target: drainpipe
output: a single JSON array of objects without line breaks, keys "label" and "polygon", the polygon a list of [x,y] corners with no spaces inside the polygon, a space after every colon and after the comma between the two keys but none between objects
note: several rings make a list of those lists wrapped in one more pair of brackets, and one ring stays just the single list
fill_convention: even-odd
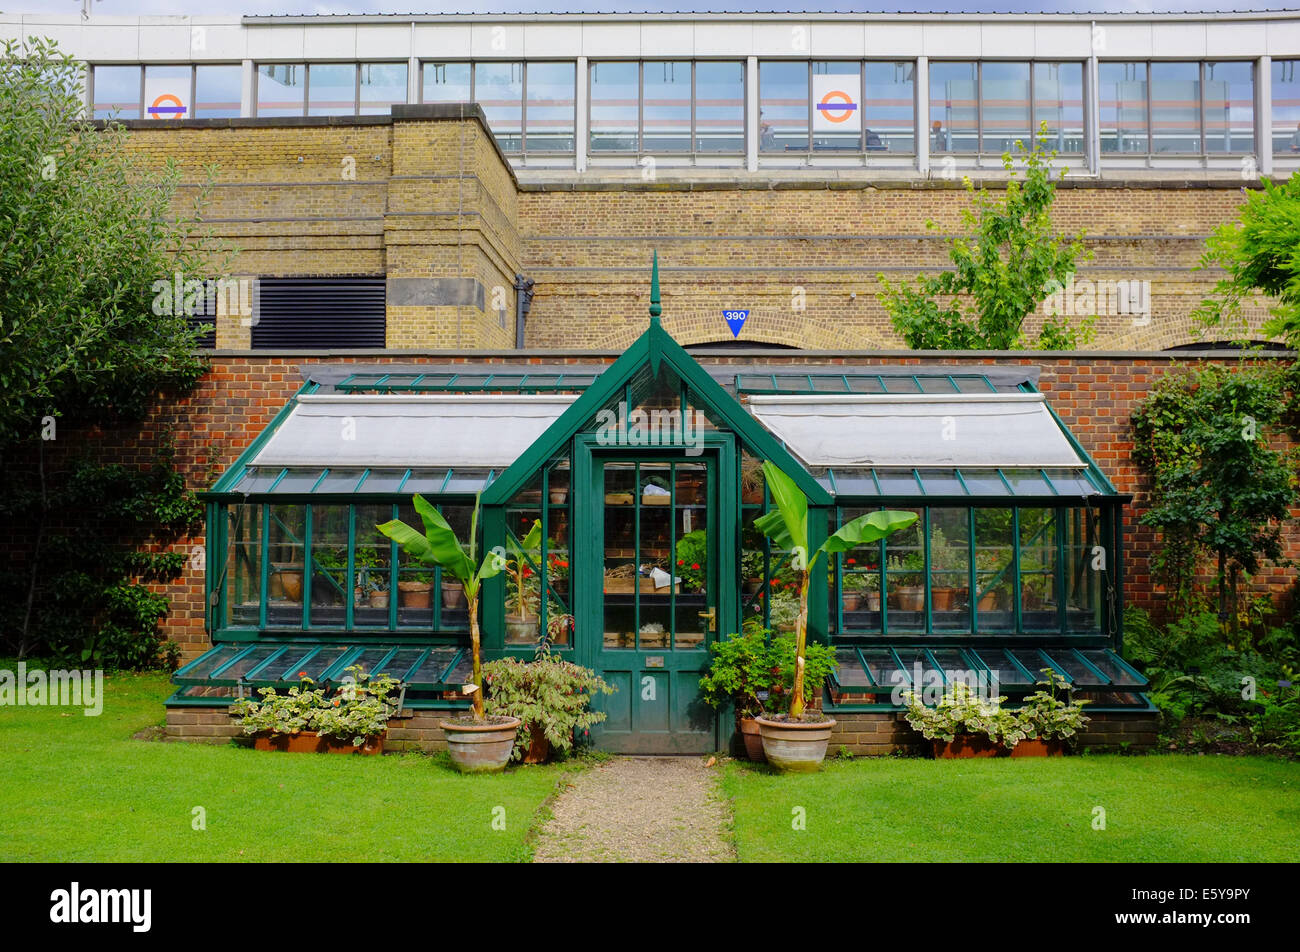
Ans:
[{"label": "drainpipe", "polygon": [[535,281],[517,273],[514,280],[514,289],[516,293],[516,322],[515,345],[516,349],[524,349],[525,320],[530,310],[534,291]]}]

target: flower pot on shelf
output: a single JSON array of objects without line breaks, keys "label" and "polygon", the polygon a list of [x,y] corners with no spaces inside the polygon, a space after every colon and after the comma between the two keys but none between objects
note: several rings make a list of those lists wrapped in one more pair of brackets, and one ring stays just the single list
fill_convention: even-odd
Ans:
[{"label": "flower pot on shelf", "polygon": [[469,718],[440,722],[446,738],[450,757],[455,767],[463,773],[498,772],[504,769],[510,757],[521,721],[514,717],[490,718],[482,723],[474,723]]},{"label": "flower pot on shelf", "polygon": [[924,586],[905,586],[897,589],[894,593],[896,597],[894,607],[901,611],[919,612],[924,610],[925,596]]},{"label": "flower pot on shelf", "polygon": [[1010,756],[1014,758],[1021,757],[1036,757],[1063,756],[1066,752],[1066,745],[1064,741],[1059,739],[1027,739],[1019,741],[1011,750]]},{"label": "flower pot on shelf", "polygon": [[832,719],[810,722],[769,720],[760,716],[756,720],[760,729],[764,753],[768,762],[782,772],[816,772],[824,760],[828,743],[836,721]]},{"label": "flower pot on shelf", "polygon": [[760,727],[756,718],[744,717],[737,720],[737,728],[741,736],[745,752],[746,758],[752,762],[767,762],[763,750],[763,741]]},{"label": "flower pot on shelf", "polygon": [[539,617],[535,615],[507,615],[505,619],[506,629],[505,641],[509,644],[534,644],[538,641],[539,623]]},{"label": "flower pot on shelf", "polygon": [[868,592],[865,596],[865,606],[868,611],[879,611],[881,606],[881,597],[879,592]]},{"label": "flower pot on shelf", "polygon": [[402,581],[398,583],[399,597],[399,606],[404,608],[425,609],[430,608],[431,602],[432,582]]},{"label": "flower pot on shelf", "polygon": [[999,594],[997,590],[986,593],[980,597],[977,604],[978,610],[983,611],[992,611],[997,609],[999,600]]},{"label": "flower pot on shelf", "polygon": [[316,753],[351,753],[369,755],[382,753],[384,738],[383,734],[366,738],[362,746],[353,746],[351,740],[332,736],[321,737],[316,731],[302,731],[296,734],[273,734],[264,732],[254,735],[254,749],[265,751]]},{"label": "flower pot on shelf", "polygon": [[846,592],[842,594],[842,607],[844,612],[857,612],[860,608],[862,599],[860,594],[856,592]]},{"label": "flower pot on shelf", "polygon": [[956,599],[957,589],[950,587],[932,588],[932,603],[934,611],[949,611],[954,609],[956,605]]},{"label": "flower pot on shelf", "polygon": [[303,574],[301,568],[297,569],[282,569],[276,574],[284,597],[291,601],[301,601],[303,586]]},{"label": "flower pot on shelf", "polygon": [[390,597],[388,592],[380,591],[372,591],[369,596],[369,607],[382,609],[388,607]]},{"label": "flower pot on shelf", "polygon": [[939,739],[933,740],[934,758],[939,759],[961,759],[981,757],[997,757],[1007,755],[1007,748],[985,736],[977,735],[957,735],[951,743]]},{"label": "flower pot on shelf", "polygon": [[567,490],[550,490],[549,493],[550,502],[554,505],[563,505],[567,499]]},{"label": "flower pot on shelf", "polygon": [[457,610],[465,607],[466,601],[463,584],[459,581],[453,580],[442,580],[441,588],[442,605],[444,609]]}]

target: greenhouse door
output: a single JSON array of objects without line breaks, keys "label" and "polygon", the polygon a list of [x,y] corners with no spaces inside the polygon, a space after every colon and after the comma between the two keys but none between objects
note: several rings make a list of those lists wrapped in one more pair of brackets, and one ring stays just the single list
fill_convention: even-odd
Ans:
[{"label": "greenhouse door", "polygon": [[634,453],[593,447],[577,455],[585,464],[576,475],[582,487],[590,487],[590,498],[580,503],[581,516],[575,540],[590,540],[588,557],[579,556],[583,595],[576,635],[579,654],[618,691],[597,701],[608,719],[591,729],[595,746],[614,752],[648,754],[689,754],[713,751],[719,747],[717,714],[699,700],[698,682],[709,661],[708,647],[725,624],[733,624],[736,607],[723,596],[734,573],[723,570],[734,558],[734,549],[735,515],[726,520],[719,489],[735,482],[720,471],[732,455],[721,450],[716,444],[692,456],[684,452]]}]

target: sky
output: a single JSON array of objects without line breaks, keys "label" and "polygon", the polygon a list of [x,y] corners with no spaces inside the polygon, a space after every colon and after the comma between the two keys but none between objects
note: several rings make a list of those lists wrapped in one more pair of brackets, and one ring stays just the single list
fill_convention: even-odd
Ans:
[{"label": "sky", "polygon": [[[814,0],[802,3],[791,0],[770,0],[766,3],[746,3],[735,0],[644,0],[637,2],[614,0],[454,0],[433,3],[416,0],[197,0],[93,0],[93,14],[124,16],[147,15],[186,15],[391,13],[614,12],[690,12],[735,11],[763,12],[791,10],[830,12],[880,11],[893,12],[1168,12],[1300,9],[1300,0],[892,0]],[[83,0],[0,0],[0,12],[79,14]]]}]

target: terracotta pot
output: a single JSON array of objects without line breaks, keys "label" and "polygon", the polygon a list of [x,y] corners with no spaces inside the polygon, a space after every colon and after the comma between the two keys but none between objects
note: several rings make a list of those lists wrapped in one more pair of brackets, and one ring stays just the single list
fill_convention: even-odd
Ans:
[{"label": "terracotta pot", "polygon": [[303,731],[296,734],[279,734],[261,733],[254,735],[254,749],[264,751],[357,754],[371,755],[383,753],[384,735],[367,738],[362,746],[354,747],[350,740],[331,736],[323,737],[313,731]]},{"label": "terracotta pot", "polygon": [[489,772],[498,772],[504,769],[509,760],[516,738],[517,730],[521,722],[518,718],[510,718],[509,722],[502,724],[458,724],[446,721],[439,723],[445,734],[451,759],[458,770],[464,773]]},{"label": "terracotta pot", "polygon": [[763,488],[761,485],[755,488],[742,488],[741,500],[743,504],[762,504],[764,500],[764,495]]},{"label": "terracotta pot", "polygon": [[747,760],[755,762],[765,762],[766,758],[764,754],[761,730],[756,718],[746,718],[738,718],[737,727],[741,735]]},{"label": "terracotta pot", "polygon": [[770,721],[759,716],[756,720],[760,728],[764,752],[767,761],[782,772],[816,772],[824,760],[828,743],[836,721],[832,719],[813,723],[785,722]]},{"label": "terracotta pot", "polygon": [[466,601],[463,584],[458,581],[442,581],[441,586],[442,608],[454,610],[464,608]]},{"label": "terracotta pot", "polygon": [[999,593],[995,590],[987,593],[980,597],[977,604],[978,610],[983,611],[991,611],[996,610],[998,602],[998,597]]},{"label": "terracotta pot", "polygon": [[278,575],[284,597],[292,601],[301,601],[303,586],[303,574],[301,570],[282,570]]},{"label": "terracotta pot", "polygon": [[506,628],[505,643],[510,644],[534,644],[538,641],[539,629],[539,616],[523,616],[507,615],[505,618]]},{"label": "terracotta pot", "polygon": [[861,595],[856,592],[844,592],[842,595],[842,607],[844,612],[855,612],[859,610],[861,603]]},{"label": "terracotta pot", "polygon": [[998,757],[1007,755],[1007,748],[983,736],[967,735],[958,735],[951,743],[940,740],[933,740],[934,755],[936,759],[960,759],[980,757]]},{"label": "terracotta pot", "polygon": [[374,591],[369,594],[369,603],[372,608],[388,608],[390,596],[388,592]]},{"label": "terracotta pot", "polygon": [[901,611],[923,611],[925,598],[924,588],[920,586],[909,586],[897,589],[895,607]]},{"label": "terracotta pot", "polygon": [[865,603],[867,611],[879,611],[881,606],[881,597],[879,592],[869,592],[865,594]]},{"label": "terracotta pot", "polygon": [[955,602],[956,589],[949,587],[943,588],[933,588],[931,593],[932,597],[932,605],[934,611],[949,611],[953,609]]},{"label": "terracotta pot", "polygon": [[543,763],[549,758],[550,750],[550,742],[546,737],[540,725],[530,725],[530,745],[528,751],[524,754],[523,762],[527,764],[538,764]]},{"label": "terracotta pot", "polygon": [[1059,739],[1027,739],[1019,742],[1011,750],[1010,756],[1014,758],[1023,757],[1036,757],[1063,756],[1066,752],[1066,743]]},{"label": "terracotta pot", "polygon": [[432,582],[402,581],[398,583],[400,607],[422,609],[428,609],[431,605]]},{"label": "terracotta pot", "polygon": [[553,490],[549,492],[550,502],[555,505],[561,505],[565,503],[567,499],[567,490]]}]

